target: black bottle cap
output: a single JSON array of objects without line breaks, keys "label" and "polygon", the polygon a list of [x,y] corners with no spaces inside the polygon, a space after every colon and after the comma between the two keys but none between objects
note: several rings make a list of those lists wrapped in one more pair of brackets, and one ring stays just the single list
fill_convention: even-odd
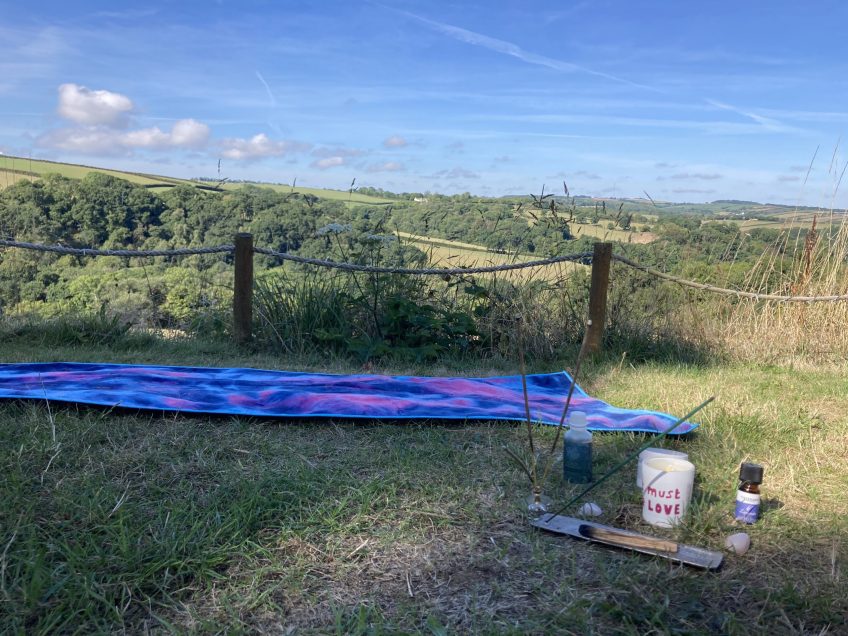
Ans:
[{"label": "black bottle cap", "polygon": [[764,470],[762,466],[757,464],[745,462],[741,464],[740,471],[740,480],[744,482],[748,482],[756,484],[762,483],[763,474]]}]

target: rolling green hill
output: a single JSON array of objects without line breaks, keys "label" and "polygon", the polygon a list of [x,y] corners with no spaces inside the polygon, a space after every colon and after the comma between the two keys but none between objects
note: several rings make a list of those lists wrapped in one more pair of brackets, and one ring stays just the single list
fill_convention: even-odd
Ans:
[{"label": "rolling green hill", "polygon": [[97,172],[121,178],[134,183],[146,186],[158,185],[169,187],[183,183],[194,183],[189,181],[169,177],[128,172],[96,167],[9,156],[0,156],[0,187],[8,187],[18,180],[38,178],[46,174],[54,173],[70,178],[79,179],[92,172]]},{"label": "rolling green hill", "polygon": [[272,184],[252,182],[225,183],[220,188],[215,181],[183,179],[165,176],[116,170],[105,168],[4,155],[0,155],[0,190],[20,180],[28,180],[37,179],[46,174],[59,174],[67,178],[80,179],[93,172],[107,174],[149,188],[169,188],[179,185],[191,185],[200,189],[217,190],[231,190],[247,185],[254,185],[270,188],[276,191],[287,192],[295,191],[303,195],[310,195],[326,199],[342,201],[349,204],[385,205],[392,202],[392,199],[375,197],[359,193],[327,189],[296,187],[284,184]]},{"label": "rolling green hill", "polygon": [[[708,203],[680,203],[643,198],[602,198],[578,196],[569,199],[558,195],[554,200],[561,205],[571,204],[580,216],[598,208],[608,215],[616,213],[640,215],[651,222],[668,215],[697,215],[741,224],[744,229],[758,228],[809,227],[814,216],[821,222],[834,216],[839,223],[844,216],[843,212],[804,206],[793,206],[733,200],[719,200]],[[244,181],[220,183],[210,179],[184,179],[155,174],[124,171],[108,168],[5,155],[0,155],[0,190],[22,180],[34,180],[52,172],[68,178],[79,179],[92,172],[107,174],[153,189],[168,189],[178,185],[189,185],[206,190],[230,191],[246,185],[254,185],[285,193],[296,192],[302,195],[344,202],[347,206],[362,205],[385,206],[403,199],[374,196],[360,192],[295,186],[287,184]],[[644,233],[605,229],[606,223],[594,224],[574,222],[575,233],[614,241],[644,243],[649,242],[655,237]],[[528,200],[527,195],[511,195],[495,199],[488,199],[492,203],[511,203],[515,205]]]}]

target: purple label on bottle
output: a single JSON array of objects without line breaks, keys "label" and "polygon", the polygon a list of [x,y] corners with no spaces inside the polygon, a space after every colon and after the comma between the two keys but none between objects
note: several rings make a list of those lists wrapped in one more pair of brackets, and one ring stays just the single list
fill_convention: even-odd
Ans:
[{"label": "purple label on bottle", "polygon": [[755,523],[759,517],[760,505],[760,495],[739,491],[737,494],[735,510],[735,519],[744,523],[751,524]]}]

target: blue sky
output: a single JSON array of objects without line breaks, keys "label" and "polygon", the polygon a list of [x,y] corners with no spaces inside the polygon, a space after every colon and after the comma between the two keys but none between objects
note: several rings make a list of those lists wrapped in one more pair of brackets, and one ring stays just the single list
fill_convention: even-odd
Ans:
[{"label": "blue sky", "polygon": [[220,2],[127,3],[105,2],[7,2],[0,13],[0,152],[188,177],[217,175],[219,158],[222,176],[346,189],[351,181],[395,191],[470,192],[489,196],[560,188],[564,178],[572,193],[600,196],[643,196],[676,201],[706,201],[729,198],[842,207],[848,206],[848,183],[839,184],[847,154],[839,140],[848,127],[848,46],[845,42],[848,2],[533,1],[451,2],[374,1]]}]

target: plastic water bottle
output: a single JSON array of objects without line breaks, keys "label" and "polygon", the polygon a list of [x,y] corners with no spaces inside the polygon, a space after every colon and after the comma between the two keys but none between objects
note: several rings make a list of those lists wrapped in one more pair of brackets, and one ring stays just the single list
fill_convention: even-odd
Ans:
[{"label": "plastic water bottle", "polygon": [[587,430],[587,419],[584,412],[573,412],[569,419],[570,426],[564,437],[563,462],[565,480],[574,483],[588,483],[592,481],[592,433]]}]

